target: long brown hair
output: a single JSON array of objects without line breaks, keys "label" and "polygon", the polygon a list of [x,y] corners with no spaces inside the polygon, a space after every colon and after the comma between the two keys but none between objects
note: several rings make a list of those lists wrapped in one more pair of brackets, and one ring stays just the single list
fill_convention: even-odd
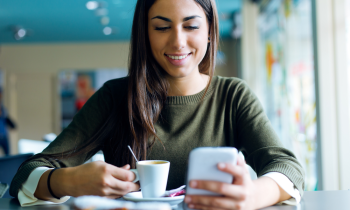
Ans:
[{"label": "long brown hair", "polygon": [[[146,159],[147,151],[148,147],[154,143],[156,136],[154,124],[156,123],[166,100],[168,91],[168,84],[164,76],[165,72],[156,61],[152,54],[148,34],[148,14],[149,10],[156,0],[138,0],[136,5],[132,28],[129,59],[128,89],[126,98],[128,107],[124,107],[127,112],[117,112],[114,110],[105,122],[91,138],[78,148],[61,153],[47,155],[41,154],[34,156],[33,158],[43,157],[59,160],[90,152],[99,148],[107,147],[114,152],[110,154],[105,154],[106,161],[117,166],[121,166],[131,163],[131,167],[135,167],[135,161],[127,149],[127,145],[131,145],[134,152],[138,159]],[[200,73],[209,75],[210,79],[206,88],[206,92],[211,81],[214,72],[219,35],[218,24],[218,17],[215,0],[195,0],[203,9],[206,15],[209,26],[209,33],[210,41],[207,47],[207,51],[199,66]]]},{"label": "long brown hair", "polygon": [[[148,12],[156,0],[139,0],[136,5],[133,22],[132,31],[129,60],[129,76],[128,99],[128,111],[130,128],[133,138],[133,149],[138,158],[146,159],[147,151],[147,146],[151,146],[154,143],[156,135],[154,125],[158,118],[167,97],[168,84],[164,76],[164,71],[155,60],[152,54],[148,34]],[[218,17],[215,2],[215,0],[195,0],[203,9],[206,15],[209,26],[210,43],[208,44],[207,51],[202,61],[199,65],[199,71],[210,76],[210,80],[207,86],[207,89],[214,73],[216,53],[218,42]],[[152,136],[154,140],[147,142]]]}]

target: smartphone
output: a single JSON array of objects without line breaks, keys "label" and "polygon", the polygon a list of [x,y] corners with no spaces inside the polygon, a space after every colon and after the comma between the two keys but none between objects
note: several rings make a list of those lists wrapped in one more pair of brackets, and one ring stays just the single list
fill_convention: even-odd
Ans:
[{"label": "smartphone", "polygon": [[223,182],[228,183],[232,183],[233,179],[233,175],[221,171],[217,168],[218,163],[227,163],[235,165],[237,164],[238,152],[236,148],[232,147],[201,147],[194,149],[190,152],[189,157],[188,171],[187,174],[186,194],[191,195],[207,195],[218,196],[219,194],[210,191],[199,189],[194,189],[189,186],[190,180],[209,180]]}]

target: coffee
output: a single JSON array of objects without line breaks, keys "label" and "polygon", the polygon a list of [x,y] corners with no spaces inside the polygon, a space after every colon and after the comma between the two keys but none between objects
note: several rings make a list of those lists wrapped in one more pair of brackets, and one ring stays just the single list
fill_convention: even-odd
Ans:
[{"label": "coffee", "polygon": [[147,165],[160,164],[164,164],[168,162],[165,161],[142,161],[138,162],[138,164]]}]

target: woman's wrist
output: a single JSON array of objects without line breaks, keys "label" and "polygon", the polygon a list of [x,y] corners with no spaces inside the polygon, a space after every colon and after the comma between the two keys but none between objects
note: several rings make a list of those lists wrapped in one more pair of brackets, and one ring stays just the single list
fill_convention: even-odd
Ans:
[{"label": "woman's wrist", "polygon": [[[51,189],[55,196],[60,197],[62,197],[69,194],[69,189],[65,189],[68,187],[65,187],[70,185],[67,182],[68,179],[69,181],[69,177],[67,177],[67,172],[68,168],[60,168],[62,169],[57,169],[52,173],[49,182],[50,180],[50,185]],[[50,169],[43,173],[39,181],[36,189],[34,193],[35,197],[41,200],[49,200],[53,198],[53,196],[50,192],[48,186],[48,177],[50,173],[53,169]]]},{"label": "woman's wrist", "polygon": [[261,177],[253,181],[253,183],[255,187],[255,189],[253,193],[254,201],[254,209],[259,209],[264,207],[273,205],[278,202],[278,195],[276,186],[274,185],[273,181],[266,177]]},{"label": "woman's wrist", "polygon": [[289,199],[291,196],[282,189],[272,178],[268,177],[261,177],[258,179],[253,181],[255,188],[255,189],[253,193],[254,201],[254,209],[259,209],[265,207],[270,206],[285,200]]},{"label": "woman's wrist", "polygon": [[69,187],[73,185],[70,183],[72,180],[70,177],[69,173],[71,169],[72,168],[61,168],[54,171],[51,176],[50,183],[51,188],[54,195],[60,198],[64,196],[68,196],[70,195],[70,191]]}]

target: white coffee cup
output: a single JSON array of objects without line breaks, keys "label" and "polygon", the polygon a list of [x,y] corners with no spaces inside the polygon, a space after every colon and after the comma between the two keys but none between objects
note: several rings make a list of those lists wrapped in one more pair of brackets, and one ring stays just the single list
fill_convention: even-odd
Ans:
[{"label": "white coffee cup", "polygon": [[146,160],[144,161],[139,161],[135,164],[137,169],[132,169],[130,170],[136,174],[136,178],[133,182],[140,181],[141,189],[143,198],[157,198],[163,196],[165,192],[167,183],[170,165],[170,161],[158,160]]}]

